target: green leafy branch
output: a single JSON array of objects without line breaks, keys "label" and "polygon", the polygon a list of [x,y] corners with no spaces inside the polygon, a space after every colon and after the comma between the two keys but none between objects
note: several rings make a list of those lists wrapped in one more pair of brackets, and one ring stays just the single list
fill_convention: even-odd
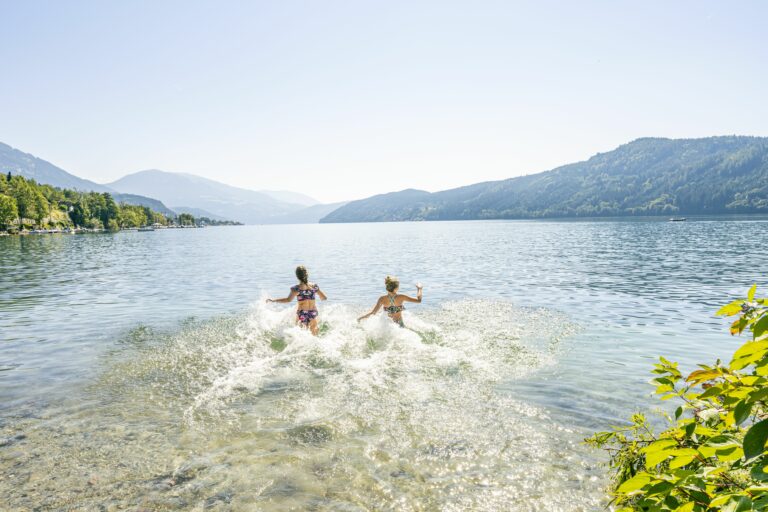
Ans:
[{"label": "green leafy branch", "polygon": [[594,434],[585,442],[608,452],[612,476],[611,497],[618,512],[639,511],[657,512],[768,511],[768,455],[765,448],[768,437],[768,299],[755,297],[756,286],[752,286],[746,297],[723,306],[716,314],[723,316],[737,316],[729,328],[732,335],[750,334],[750,339],[735,352],[729,364],[699,365],[698,369],[684,377],[677,364],[662,357],[653,368],[655,392],[661,400],[675,400],[679,402],[673,417],[666,415],[668,427],[657,435],[643,414],[633,414],[629,425]]}]

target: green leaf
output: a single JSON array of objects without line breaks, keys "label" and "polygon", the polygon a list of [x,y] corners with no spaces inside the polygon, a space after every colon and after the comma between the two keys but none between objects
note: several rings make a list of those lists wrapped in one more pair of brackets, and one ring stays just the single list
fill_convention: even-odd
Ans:
[{"label": "green leaf", "polygon": [[756,465],[751,469],[750,476],[755,480],[760,482],[764,482],[768,481],[768,470],[767,472],[768,466],[762,465]]},{"label": "green leaf", "polygon": [[723,393],[723,387],[719,385],[713,385],[705,390],[705,391],[698,396],[699,399],[703,399],[708,398],[719,395]]},{"label": "green leaf", "polygon": [[768,329],[768,315],[764,315],[752,326],[753,333],[756,338],[762,336]]},{"label": "green leaf", "polygon": [[641,450],[645,454],[667,450],[678,447],[678,443],[673,439],[666,438],[657,440],[651,443]]},{"label": "green leaf", "polygon": [[728,304],[720,308],[715,314],[718,316],[732,316],[741,312],[741,306],[744,300],[740,299]]},{"label": "green leaf", "polygon": [[747,342],[736,351],[729,367],[733,370],[739,370],[763,358],[768,352],[768,342]]},{"label": "green leaf", "polygon": [[748,320],[742,317],[738,319],[733,322],[730,328],[730,333],[733,335],[737,334],[741,334],[744,329],[748,324]]},{"label": "green leaf", "polygon": [[699,451],[706,457],[718,456],[718,458],[731,454],[735,451],[741,452],[740,446],[738,442],[732,438],[724,435],[719,435],[710,439],[703,445],[699,447]]},{"label": "green leaf", "polygon": [[768,419],[755,423],[747,432],[744,438],[743,446],[745,457],[748,460],[757,456],[763,453],[768,436]]},{"label": "green leaf", "polygon": [[743,401],[738,402],[734,409],[734,416],[735,424],[739,425],[748,419],[752,411],[753,403],[745,400],[741,400]]},{"label": "green leaf", "polygon": [[754,284],[753,284],[749,291],[747,296],[747,300],[753,303],[757,285],[756,283]]},{"label": "green leaf", "polygon": [[660,463],[664,461],[673,455],[670,451],[658,451],[646,454],[646,467],[651,468],[656,466]]},{"label": "green leaf", "polygon": [[660,439],[650,444],[641,450],[646,456],[646,467],[654,467],[674,454],[671,452],[678,447],[677,442],[671,439]]},{"label": "green leaf", "polygon": [[681,417],[683,413],[683,409],[682,406],[679,406],[675,411],[675,418],[676,420],[680,418]]},{"label": "green leaf", "polygon": [[752,501],[749,497],[745,496],[732,496],[728,502],[721,508],[721,512],[746,512],[752,510]]},{"label": "green leaf", "polygon": [[671,489],[675,487],[673,483],[666,481],[661,481],[651,486],[645,493],[644,492],[645,496],[652,496],[667,493]]},{"label": "green leaf", "polygon": [[676,450],[674,454],[675,458],[671,461],[669,465],[670,469],[677,469],[687,465],[691,463],[698,455],[697,450],[689,449],[684,449],[682,450]]},{"label": "green leaf", "polygon": [[644,487],[651,482],[652,478],[648,473],[639,473],[623,483],[617,488],[616,492],[619,494],[628,494],[636,491]]},{"label": "green leaf", "polygon": [[674,512],[692,512],[694,509],[695,502],[688,502],[675,509]]},{"label": "green leaf", "polygon": [[720,507],[724,505],[734,497],[736,496],[732,494],[724,494],[716,497],[708,504],[712,507]]},{"label": "green leaf", "polygon": [[722,449],[716,450],[716,455],[719,461],[724,462],[728,462],[735,461],[741,459],[744,455],[742,448],[738,446]]}]

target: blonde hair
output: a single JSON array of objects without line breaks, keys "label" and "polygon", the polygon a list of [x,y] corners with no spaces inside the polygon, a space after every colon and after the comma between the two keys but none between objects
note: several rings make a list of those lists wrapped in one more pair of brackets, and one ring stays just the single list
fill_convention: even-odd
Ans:
[{"label": "blonde hair", "polygon": [[393,292],[399,288],[399,281],[397,277],[391,276],[386,276],[385,281],[385,286],[388,292]]}]

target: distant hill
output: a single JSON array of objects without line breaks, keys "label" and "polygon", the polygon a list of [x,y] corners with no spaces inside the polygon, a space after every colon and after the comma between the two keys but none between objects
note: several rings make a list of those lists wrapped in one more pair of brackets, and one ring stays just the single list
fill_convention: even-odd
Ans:
[{"label": "distant hill", "polygon": [[724,136],[695,139],[642,138],[621,146],[613,151],[596,155],[586,161],[567,165],[546,172],[499,181],[487,182],[434,193],[410,189],[351,202],[325,216],[320,222],[364,222],[418,220],[442,220],[647,215],[682,215],[738,213],[768,213],[768,138],[737,136]]},{"label": "distant hill", "polygon": [[229,220],[202,209],[182,206],[174,206],[172,209],[178,213],[187,213],[193,215],[195,218],[206,217],[212,220],[220,221],[224,221]]},{"label": "distant hill", "polygon": [[[304,194],[288,191],[256,191],[239,188],[190,174],[148,170],[128,175],[108,185],[104,185],[80,178],[44,160],[0,143],[0,170],[3,174],[10,173],[59,188],[110,193],[116,201],[132,205],[146,206],[165,215],[175,217],[177,213],[189,213],[196,217],[207,217],[213,220],[230,220],[253,224],[260,223],[314,223],[343,204],[323,205],[313,198]],[[183,206],[168,208],[166,204]]]},{"label": "distant hill", "polygon": [[257,190],[259,192],[265,194],[279,201],[304,206],[312,206],[320,204],[320,202],[313,198],[304,194],[288,191]]},{"label": "distant hill", "polygon": [[28,179],[32,179],[41,184],[46,184],[56,187],[83,191],[112,192],[109,187],[87,180],[79,178],[44,160],[18,150],[4,143],[0,143],[0,171],[5,174],[10,171],[13,175],[19,175]]},{"label": "distant hill", "polygon": [[231,186],[216,181],[185,173],[174,173],[157,170],[147,170],[127,175],[107,186],[123,193],[131,193],[156,197],[168,205],[183,205],[187,208],[195,208],[205,210],[219,217],[251,224],[268,222],[270,218],[302,209],[302,205],[284,202],[264,193]]},{"label": "distant hill", "polygon": [[264,223],[279,224],[305,224],[318,223],[323,218],[332,212],[349,203],[345,202],[338,202],[340,203],[322,204],[311,206],[289,213],[277,216],[270,219]]},{"label": "distant hill", "polygon": [[112,193],[113,199],[118,203],[123,203],[131,205],[144,206],[149,208],[157,212],[161,213],[167,217],[172,218],[176,217],[178,213],[182,213],[168,207],[158,200],[138,195],[128,194]]}]

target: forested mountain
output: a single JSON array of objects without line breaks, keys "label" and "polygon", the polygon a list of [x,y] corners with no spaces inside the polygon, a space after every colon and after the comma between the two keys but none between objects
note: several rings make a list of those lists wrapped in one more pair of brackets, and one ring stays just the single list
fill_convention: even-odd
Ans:
[{"label": "forested mountain", "polygon": [[596,155],[586,161],[563,166],[550,171],[498,181],[481,183],[435,193],[413,190],[390,193],[352,202],[324,217],[320,222],[350,222],[565,217],[589,216],[723,214],[728,213],[768,213],[768,138],[737,136],[724,136],[695,139],[642,138],[621,146],[613,151]]},{"label": "forested mountain", "polygon": [[154,223],[167,224],[169,219],[159,212],[147,206],[132,205],[116,201],[109,192],[85,192],[77,190],[57,188],[47,184],[39,184],[32,180],[9,172],[0,176],[0,229],[17,231],[27,228],[67,228],[71,227],[114,230],[141,226]]},{"label": "forested mountain", "polygon": [[131,205],[146,207],[156,212],[160,213],[169,218],[175,217],[180,213],[191,213],[189,212],[175,211],[158,200],[143,196],[131,194],[111,193],[112,196],[116,202]]},{"label": "forested mountain", "polygon": [[164,205],[161,201],[140,195],[132,194],[119,194],[107,186],[80,178],[46,161],[2,143],[0,143],[0,173],[5,175],[9,172],[13,175],[19,176],[32,180],[41,185],[49,185],[57,188],[83,192],[109,192],[117,202],[138,206],[145,206],[168,217],[175,217],[176,213]]},{"label": "forested mountain", "polygon": [[77,190],[82,191],[113,192],[110,188],[91,181],[79,178],[56,166],[44,160],[16,149],[4,143],[0,143],[0,172],[4,174],[11,172],[12,174],[35,180],[38,184],[45,184],[60,188]]}]

